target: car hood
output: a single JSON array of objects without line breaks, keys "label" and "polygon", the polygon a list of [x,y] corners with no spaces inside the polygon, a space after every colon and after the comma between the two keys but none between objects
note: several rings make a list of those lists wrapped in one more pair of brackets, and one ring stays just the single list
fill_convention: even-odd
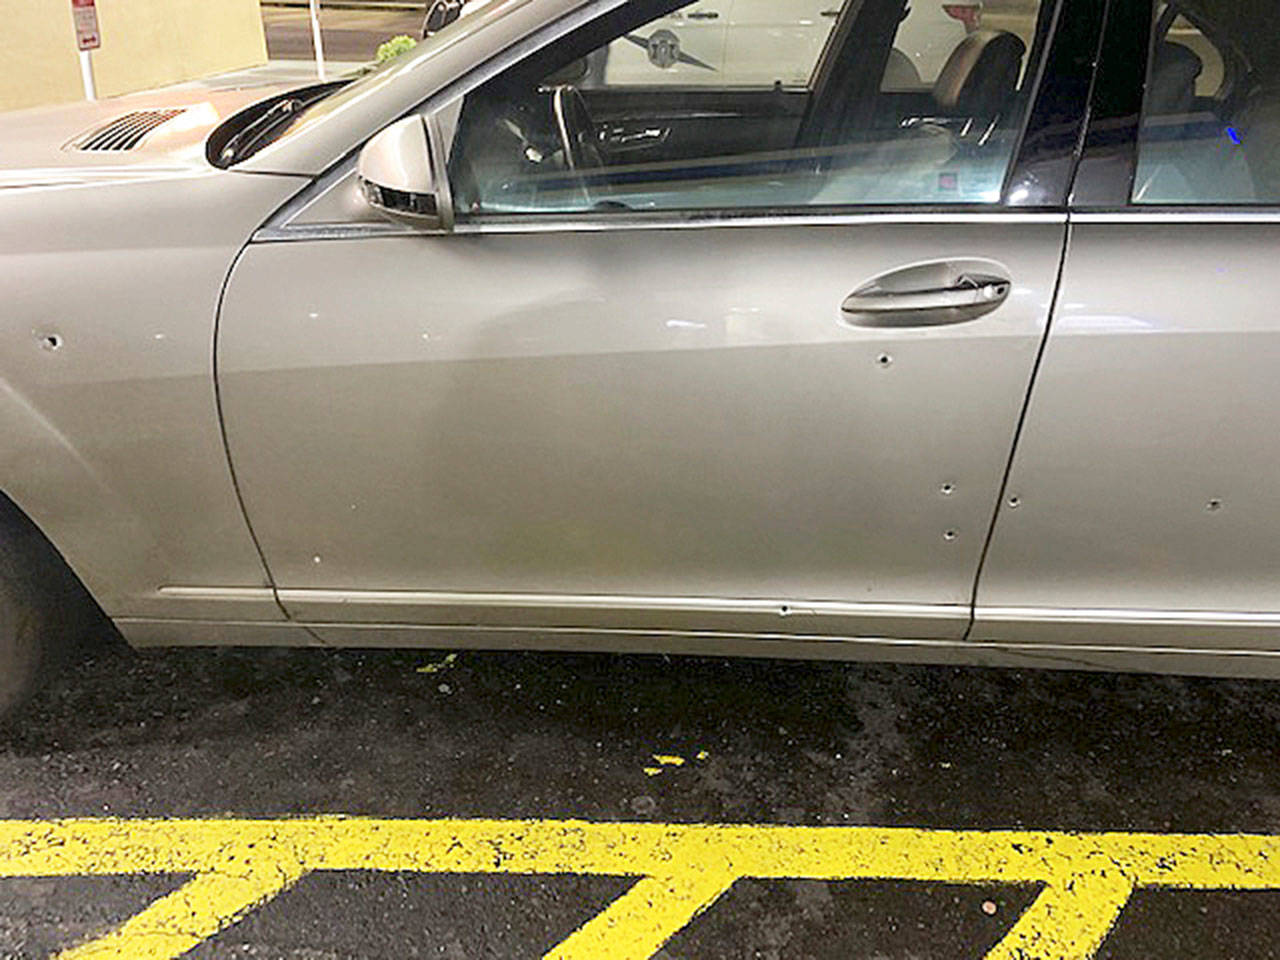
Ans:
[{"label": "car hood", "polygon": [[[203,146],[210,132],[224,120],[250,104],[300,86],[295,82],[216,89],[191,85],[60,106],[27,109],[0,114],[0,188],[117,179],[209,167]],[[107,140],[112,149],[92,149],[99,144],[85,142],[115,123],[121,135]]]}]

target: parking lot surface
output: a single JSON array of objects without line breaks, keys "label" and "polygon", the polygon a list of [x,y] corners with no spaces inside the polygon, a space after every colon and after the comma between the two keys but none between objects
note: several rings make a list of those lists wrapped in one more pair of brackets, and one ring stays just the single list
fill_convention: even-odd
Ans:
[{"label": "parking lot surface", "polygon": [[[372,60],[380,43],[398,35],[420,36],[426,3],[421,10],[385,8],[358,9],[340,8],[326,8],[321,11],[322,41],[328,60],[346,61]],[[313,53],[309,13],[305,7],[263,5],[262,12],[264,29],[269,56],[273,59],[310,59]]]},{"label": "parking lot surface", "polygon": [[188,651],[136,654],[111,646],[64,674],[36,707],[4,734],[0,754],[0,957],[405,957],[914,958],[1063,956],[1272,958],[1280,925],[1280,767],[1275,763],[1280,691],[1276,683],[1097,674],[623,656],[460,652]]}]

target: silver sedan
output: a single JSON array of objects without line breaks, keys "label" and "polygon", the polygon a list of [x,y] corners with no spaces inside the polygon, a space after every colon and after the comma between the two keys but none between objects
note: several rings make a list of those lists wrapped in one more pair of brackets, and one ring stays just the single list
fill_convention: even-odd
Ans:
[{"label": "silver sedan", "polygon": [[[0,710],[26,697],[96,604],[132,644],[289,644],[581,648],[1276,675],[1280,665],[1280,318],[1275,305],[1280,219],[1280,49],[1270,0],[1071,0],[969,5],[951,51],[921,84],[904,0],[833,1],[816,19],[677,0],[472,0],[415,49],[363,77],[302,88],[156,93],[0,117]],[[695,51],[681,24],[711,12],[730,54]],[[648,66],[608,69],[620,50]]]}]

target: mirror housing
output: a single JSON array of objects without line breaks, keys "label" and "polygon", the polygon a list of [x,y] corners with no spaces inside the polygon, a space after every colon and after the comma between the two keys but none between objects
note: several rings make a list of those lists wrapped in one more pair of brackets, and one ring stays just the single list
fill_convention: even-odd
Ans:
[{"label": "mirror housing", "polygon": [[425,229],[448,229],[447,198],[441,196],[427,118],[414,115],[403,118],[380,131],[365,144],[358,158],[357,173],[362,191],[368,203],[377,210],[395,220]]}]

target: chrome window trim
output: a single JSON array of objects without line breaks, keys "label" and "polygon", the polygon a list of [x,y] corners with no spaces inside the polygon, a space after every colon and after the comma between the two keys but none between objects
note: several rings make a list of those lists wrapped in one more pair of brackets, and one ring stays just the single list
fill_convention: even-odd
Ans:
[{"label": "chrome window trim", "polygon": [[385,224],[357,223],[344,224],[340,223],[327,224],[323,223],[260,227],[251,237],[250,243],[298,242],[302,241],[367,239],[375,237],[424,235],[424,231],[416,231],[406,227],[390,223]]},{"label": "chrome window trim", "polygon": [[[789,213],[743,215],[740,211],[700,211],[695,215],[668,214],[660,218],[635,218],[614,215],[535,219],[521,218],[512,220],[456,223],[451,232],[458,235],[553,233],[647,230],[700,229],[897,224],[943,224],[1064,223],[1069,219],[1064,211],[1031,212],[1002,209],[998,212],[946,211],[913,212],[849,211],[803,214]],[[443,231],[429,232],[389,222],[385,224],[307,224],[261,227],[251,238],[254,243],[445,235]]]},{"label": "chrome window trim", "polygon": [[1172,223],[1235,224],[1252,222],[1261,223],[1280,223],[1280,209],[1260,205],[1256,207],[1220,208],[1192,206],[1158,209],[1146,209],[1136,206],[1118,210],[1085,212],[1081,211],[1072,211],[1069,216],[1072,223],[1141,223],[1164,224]]},{"label": "chrome window trim", "polygon": [[1066,212],[975,212],[970,210],[944,211],[895,211],[846,209],[835,211],[802,213],[793,211],[743,213],[741,207],[727,210],[710,210],[654,216],[611,215],[574,217],[559,217],[542,223],[535,217],[491,218],[457,224],[455,230],[460,233],[491,233],[594,232],[612,230],[677,229],[699,229],[737,227],[880,224],[899,223],[1066,223]]}]

